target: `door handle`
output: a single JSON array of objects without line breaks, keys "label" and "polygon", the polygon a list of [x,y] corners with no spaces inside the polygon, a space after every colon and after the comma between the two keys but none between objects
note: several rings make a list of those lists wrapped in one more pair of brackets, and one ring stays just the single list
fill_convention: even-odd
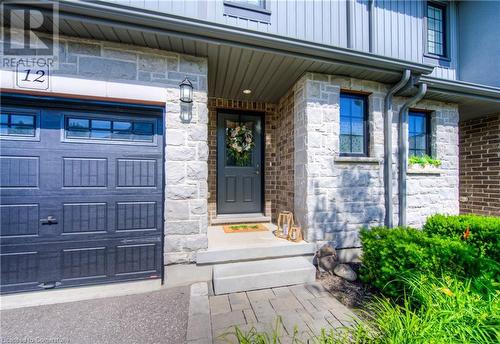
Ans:
[{"label": "door handle", "polygon": [[260,174],[259,170],[256,170],[255,173],[257,175],[259,175]]},{"label": "door handle", "polygon": [[52,216],[49,216],[45,219],[40,219],[40,223],[43,225],[48,225],[57,224],[58,222],[56,218]]}]

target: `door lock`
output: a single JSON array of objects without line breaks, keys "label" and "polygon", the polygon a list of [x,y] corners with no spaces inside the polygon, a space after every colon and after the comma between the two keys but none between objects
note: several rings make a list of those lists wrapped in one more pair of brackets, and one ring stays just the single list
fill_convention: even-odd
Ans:
[{"label": "door lock", "polygon": [[57,219],[53,216],[49,216],[45,219],[40,219],[40,223],[43,225],[49,225],[56,224],[58,223]]}]

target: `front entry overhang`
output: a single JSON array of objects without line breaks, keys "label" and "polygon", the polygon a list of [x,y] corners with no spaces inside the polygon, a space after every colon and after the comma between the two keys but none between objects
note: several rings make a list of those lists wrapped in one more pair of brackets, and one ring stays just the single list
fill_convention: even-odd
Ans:
[{"label": "front entry overhang", "polygon": [[[344,76],[392,84],[399,80],[404,70],[410,70],[413,76],[422,76],[421,81],[428,83],[429,91],[425,98],[458,103],[460,107],[461,118],[465,119],[498,111],[500,107],[500,89],[456,81],[449,81],[428,77],[434,67],[429,65],[410,62],[354,50],[313,43],[266,33],[156,12],[105,2],[75,1],[59,1],[59,34],[99,40],[112,41],[199,56],[208,58],[208,96],[219,98],[276,103],[285,92],[306,72],[312,72]],[[255,90],[250,94],[242,94],[243,89]],[[37,5],[43,12],[44,1]]]}]

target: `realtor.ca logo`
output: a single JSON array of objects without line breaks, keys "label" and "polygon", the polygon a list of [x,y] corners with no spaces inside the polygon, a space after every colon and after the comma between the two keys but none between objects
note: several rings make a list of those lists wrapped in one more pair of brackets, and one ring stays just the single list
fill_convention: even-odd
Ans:
[{"label": "realtor.ca logo", "polygon": [[21,88],[48,89],[51,70],[57,69],[58,63],[58,29],[59,25],[58,6],[57,2],[28,0],[4,0],[0,5],[2,22],[1,69],[16,71],[16,85]]}]

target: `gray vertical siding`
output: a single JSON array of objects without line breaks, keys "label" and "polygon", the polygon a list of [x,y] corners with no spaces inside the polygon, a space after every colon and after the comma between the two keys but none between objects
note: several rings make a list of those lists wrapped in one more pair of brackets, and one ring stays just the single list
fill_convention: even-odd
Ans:
[{"label": "gray vertical siding", "polygon": [[459,76],[461,80],[477,83],[500,87],[500,69],[499,65],[500,57],[500,45],[499,41],[500,33],[500,2],[496,1],[464,1],[459,4],[458,12],[459,22],[459,59],[460,63]]},{"label": "gray vertical siding", "polygon": [[[104,0],[114,3],[218,23],[304,40],[340,47],[346,47],[367,52],[369,51],[370,33],[369,19],[370,15],[369,0],[266,0],[266,8],[271,11],[270,22],[265,22],[225,14],[223,0]],[[424,35],[425,1],[375,0],[374,11],[373,53],[414,62],[424,62]],[[458,54],[457,35],[457,12],[455,3],[450,1],[450,31],[449,38],[451,63],[445,67],[437,64],[432,76],[455,80]],[[352,14],[352,31],[349,36],[348,13]]]}]

